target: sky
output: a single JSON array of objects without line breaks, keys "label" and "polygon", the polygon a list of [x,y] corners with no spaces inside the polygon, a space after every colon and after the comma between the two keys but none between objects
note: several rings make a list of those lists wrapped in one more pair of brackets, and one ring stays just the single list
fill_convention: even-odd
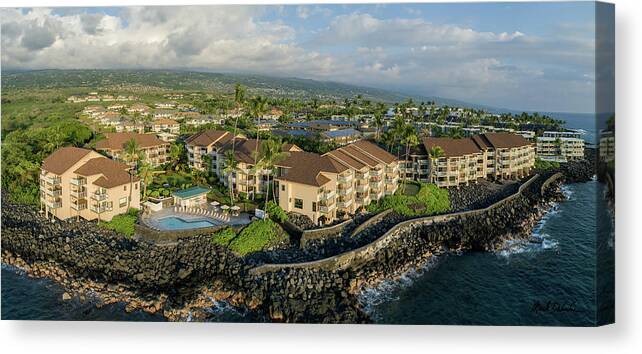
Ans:
[{"label": "sky", "polygon": [[125,68],[156,69],[183,69],[203,71],[254,73],[276,76],[297,77],[375,87],[410,94],[441,97],[504,108],[521,110],[572,112],[592,112],[595,104],[595,5],[591,2],[493,3],[400,4],[248,6],[236,5],[164,7],[58,8],[0,8],[1,38],[1,62],[3,70],[47,69],[114,69]]}]

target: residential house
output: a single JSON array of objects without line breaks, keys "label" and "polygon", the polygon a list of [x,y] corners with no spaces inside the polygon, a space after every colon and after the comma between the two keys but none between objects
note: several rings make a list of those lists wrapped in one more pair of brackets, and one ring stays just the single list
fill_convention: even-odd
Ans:
[{"label": "residential house", "polygon": [[41,168],[40,179],[40,204],[47,217],[53,217],[63,220],[75,217],[90,220],[96,219],[109,221],[116,215],[126,213],[128,208],[140,208],[140,182],[138,178],[129,174],[130,167],[122,163],[107,158],[92,150],[73,147],[64,147],[55,151],[44,160]]},{"label": "residential house", "polygon": [[153,132],[160,133],[162,132],[177,135],[180,133],[180,124],[176,121],[171,119],[162,118],[156,119],[151,123],[151,129]]},{"label": "residential house", "polygon": [[126,161],[124,148],[127,142],[133,139],[138,145],[138,147],[143,157],[142,161],[155,167],[166,163],[169,159],[168,152],[170,144],[161,140],[154,134],[123,133],[105,133],[106,139],[101,140],[96,143],[96,150],[103,152],[116,160],[128,163],[134,163],[131,161]]},{"label": "residential house", "polygon": [[[192,169],[204,171],[211,167],[218,170],[217,153],[226,143],[232,140],[233,134],[229,132],[220,130],[204,130],[206,131],[199,132],[187,138],[185,141],[188,154],[188,166]],[[209,156],[213,166],[207,166],[205,156]]]}]

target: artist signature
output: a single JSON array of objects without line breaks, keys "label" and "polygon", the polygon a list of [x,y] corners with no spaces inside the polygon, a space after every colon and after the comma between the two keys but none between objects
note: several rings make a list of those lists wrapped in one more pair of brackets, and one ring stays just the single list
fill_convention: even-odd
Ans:
[{"label": "artist signature", "polygon": [[562,302],[550,300],[542,302],[536,300],[531,304],[530,311],[536,314],[549,313],[562,313],[575,312],[580,313],[585,311],[578,307],[578,301],[574,300],[564,301]]}]

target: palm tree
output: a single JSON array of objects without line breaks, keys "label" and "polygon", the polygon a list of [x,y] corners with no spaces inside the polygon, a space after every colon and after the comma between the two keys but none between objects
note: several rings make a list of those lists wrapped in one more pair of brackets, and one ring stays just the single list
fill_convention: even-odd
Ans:
[{"label": "palm tree", "polygon": [[234,205],[234,201],[233,184],[232,178],[238,167],[238,162],[235,157],[233,150],[228,150],[225,154],[225,167],[223,171],[224,175],[227,175],[228,181],[228,188],[230,192],[230,196],[231,204]]},{"label": "palm tree", "polygon": [[139,146],[135,139],[132,138],[124,144],[124,160],[132,167],[129,171],[129,195],[127,203],[127,210],[129,210],[131,201],[133,181],[133,176],[137,173],[138,161],[143,159],[142,153],[139,148]]},{"label": "palm tree", "polygon": [[439,146],[435,146],[430,149],[429,154],[429,155],[431,159],[431,175],[435,169],[436,165],[436,161],[440,158],[444,156],[444,150]]},{"label": "palm tree", "polygon": [[[260,119],[267,109],[267,101],[264,97],[258,96],[252,99],[250,103],[251,105],[251,112],[252,116],[258,119],[260,123]],[[256,145],[254,155],[254,164],[256,168],[257,163],[257,159],[259,154],[260,142],[260,133],[259,129],[260,124],[257,125],[257,130]],[[253,196],[254,199],[254,193]]]},{"label": "palm tree", "polygon": [[[409,158],[410,147],[418,144],[419,142],[417,134],[415,128],[409,124],[404,127],[403,132],[403,137],[402,141],[405,145],[406,149],[406,157],[405,161],[408,162]],[[405,178],[402,179],[402,192],[406,191],[405,190]]]},{"label": "palm tree", "polygon": [[235,88],[235,94],[234,99],[237,106],[238,107],[239,107],[243,104],[245,95],[245,89],[240,83],[236,83]]},{"label": "palm tree", "polygon": [[179,143],[172,143],[170,147],[169,155],[171,160],[172,168],[176,171],[180,170],[184,155],[185,149],[184,145]]},{"label": "palm tree", "polygon": [[151,164],[143,162],[138,170],[138,174],[142,184],[143,192],[143,198],[147,197],[147,188],[153,181],[153,177],[155,173],[162,173],[163,171],[155,172]]},{"label": "palm tree", "polygon": [[383,112],[378,110],[377,110],[374,115],[374,123],[376,130],[376,140],[378,141],[379,139],[381,130],[383,126]]},{"label": "palm tree", "polygon": [[[392,140],[393,144],[395,143],[402,138],[403,138],[404,134],[405,127],[406,125],[405,120],[402,116],[398,116],[395,120],[392,129]],[[400,152],[399,147],[397,147],[397,159],[399,159],[399,154]]]},{"label": "palm tree", "polygon": [[[261,147],[260,153],[261,157],[260,162],[261,168],[267,171],[267,181],[268,187],[270,184],[270,177],[276,164],[284,159],[289,156],[288,152],[283,151],[283,142],[279,139],[272,140],[270,139],[265,142]],[[272,186],[272,196],[274,201],[276,202],[276,195],[274,190],[274,186]],[[265,202],[266,208],[269,198],[267,194],[265,198]]]}]

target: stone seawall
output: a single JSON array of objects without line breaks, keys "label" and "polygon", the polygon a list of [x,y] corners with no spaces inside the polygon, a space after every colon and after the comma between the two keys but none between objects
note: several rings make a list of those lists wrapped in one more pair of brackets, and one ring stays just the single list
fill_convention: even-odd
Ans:
[{"label": "stone seawall", "polygon": [[[277,272],[286,268],[317,268],[329,271],[341,270],[370,261],[376,258],[376,254],[383,249],[387,248],[394,239],[414,230],[435,224],[443,223],[445,224],[454,221],[464,228],[465,224],[477,222],[473,219],[482,219],[486,216],[493,217],[497,209],[512,208],[508,216],[514,215],[512,203],[519,198],[526,199],[523,194],[524,190],[528,189],[536,180],[540,179],[540,175],[535,175],[522,185],[515,194],[509,196],[485,208],[474,210],[441,215],[417,218],[401,222],[390,229],[382,236],[373,242],[354,250],[331,257],[315,261],[289,264],[267,264],[251,269],[250,273],[255,275],[270,272]],[[555,174],[545,180],[537,191],[547,188],[562,176],[559,174]],[[364,229],[374,222],[386,216],[389,210],[383,215],[364,226]],[[433,236],[431,241],[436,241]],[[360,230],[356,228],[355,233]],[[487,230],[492,234],[492,230]],[[504,228],[499,230],[503,232]]]},{"label": "stone seawall", "polygon": [[[51,266],[56,273],[67,274],[77,280],[79,293],[83,291],[126,293],[131,296],[116,300],[139,304],[154,304],[143,308],[161,311],[171,320],[185,319],[188,312],[193,319],[205,318],[210,315],[206,308],[213,305],[211,299],[223,299],[234,305],[252,309],[261,319],[275,321],[333,323],[353,323],[368,322],[368,317],[360,309],[356,294],[362,284],[393,276],[403,269],[420,264],[433,254],[445,249],[490,250],[508,238],[527,236],[549,201],[558,199],[557,182],[548,184],[543,196],[540,192],[548,176],[540,176],[526,182],[517,193],[485,209],[446,215],[413,219],[382,230],[383,234],[370,244],[349,252],[318,261],[295,265],[255,265],[251,258],[240,258],[225,249],[211,243],[209,234],[180,238],[171,243],[157,244],[143,240],[132,240],[88,222],[49,222],[31,207],[9,204],[3,194],[2,225],[3,261],[41,270],[34,273],[49,276],[53,271],[41,271]],[[362,228],[359,233],[369,232],[379,224],[390,225],[389,220],[397,216],[391,215],[380,216],[372,226]]]},{"label": "stone seawall", "polygon": [[323,228],[307,230],[302,231],[300,242],[300,248],[305,248],[307,244],[314,240],[325,239],[336,237],[340,236],[345,228],[349,225],[353,223],[353,219],[349,219],[337,224]]}]

